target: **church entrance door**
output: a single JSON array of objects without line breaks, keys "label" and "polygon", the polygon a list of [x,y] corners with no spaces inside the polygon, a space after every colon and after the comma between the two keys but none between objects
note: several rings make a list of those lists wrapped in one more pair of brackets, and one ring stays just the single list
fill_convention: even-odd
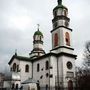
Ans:
[{"label": "church entrance door", "polygon": [[68,83],[68,90],[73,90],[73,84],[72,80],[69,80]]}]

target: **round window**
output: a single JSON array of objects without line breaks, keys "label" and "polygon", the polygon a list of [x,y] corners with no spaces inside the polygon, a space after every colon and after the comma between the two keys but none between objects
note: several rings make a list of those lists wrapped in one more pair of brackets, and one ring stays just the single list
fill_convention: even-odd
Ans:
[{"label": "round window", "polygon": [[67,67],[68,69],[72,69],[72,65],[73,66],[71,62],[69,60],[67,63]]}]

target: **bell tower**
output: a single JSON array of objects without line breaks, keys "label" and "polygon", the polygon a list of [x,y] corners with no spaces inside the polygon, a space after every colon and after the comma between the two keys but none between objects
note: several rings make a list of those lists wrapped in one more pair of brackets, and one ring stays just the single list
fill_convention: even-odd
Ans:
[{"label": "bell tower", "polygon": [[[57,87],[67,88],[71,88],[67,90],[74,90],[75,84],[75,61],[77,56],[74,54],[73,53],[74,50],[72,46],[72,38],[71,33],[72,35],[72,30],[70,27],[69,29],[70,19],[68,16],[68,8],[66,7],[62,4],[62,0],[58,0],[58,2],[57,0],[58,4],[53,10],[53,17],[52,21],[53,29],[51,32],[52,36],[52,48],[51,52],[56,54],[57,56],[56,55],[57,69],[56,82]],[[67,89],[62,89],[65,90]]]},{"label": "bell tower", "polygon": [[65,52],[69,53],[73,53],[71,52],[75,49],[72,48],[72,43],[71,34],[72,30],[73,29],[69,28],[70,18],[68,18],[68,8],[63,5],[62,4],[62,0],[58,0],[58,4],[53,10],[53,18],[52,22],[53,26],[53,30],[51,31],[52,35],[52,50],[51,51],[55,53]]}]

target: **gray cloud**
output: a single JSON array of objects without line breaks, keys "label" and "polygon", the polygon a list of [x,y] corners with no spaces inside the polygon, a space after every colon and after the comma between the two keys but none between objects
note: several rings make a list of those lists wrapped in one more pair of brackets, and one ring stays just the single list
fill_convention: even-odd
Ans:
[{"label": "gray cloud", "polygon": [[[14,53],[15,49],[19,50],[18,51],[18,54],[28,56],[28,53],[32,50],[33,46],[32,44],[33,34],[37,29],[37,28],[36,24],[38,23],[41,25],[40,28],[44,35],[44,49],[48,52],[51,48],[51,36],[50,32],[52,29],[52,23],[51,21],[53,17],[52,11],[53,9],[57,4],[56,0],[0,0],[0,58],[0,67],[3,67],[4,69],[4,65],[7,66],[7,64],[10,59]],[[64,0],[64,5],[66,5],[69,9],[69,16],[71,19],[70,25],[73,30],[73,37],[72,35],[73,41],[73,45],[75,48],[75,53],[79,55],[77,62],[78,62],[82,59],[82,55],[81,54],[83,51],[85,41],[89,40],[90,38],[90,18],[89,19],[90,14],[89,10],[90,6],[90,0]]]}]

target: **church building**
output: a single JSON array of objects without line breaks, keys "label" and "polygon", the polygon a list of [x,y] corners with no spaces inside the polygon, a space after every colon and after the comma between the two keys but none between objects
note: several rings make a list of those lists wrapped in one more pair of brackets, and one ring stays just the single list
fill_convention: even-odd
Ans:
[{"label": "church building", "polygon": [[29,53],[30,57],[18,56],[16,52],[15,55],[14,54],[9,62],[10,69],[12,74],[11,88],[21,88],[19,87],[28,88],[23,90],[74,90],[75,84],[75,61],[77,56],[74,54],[73,53],[74,49],[72,45],[72,29],[69,27],[70,19],[68,16],[68,8],[66,7],[62,4],[62,0],[58,0],[57,2],[58,2],[57,6],[53,9],[53,16],[52,23],[53,27],[51,31],[52,39],[52,48],[49,53],[46,53],[43,48],[43,40],[44,36],[42,32],[40,31],[39,26],[36,32],[34,33],[33,38],[33,48],[31,52]]}]

